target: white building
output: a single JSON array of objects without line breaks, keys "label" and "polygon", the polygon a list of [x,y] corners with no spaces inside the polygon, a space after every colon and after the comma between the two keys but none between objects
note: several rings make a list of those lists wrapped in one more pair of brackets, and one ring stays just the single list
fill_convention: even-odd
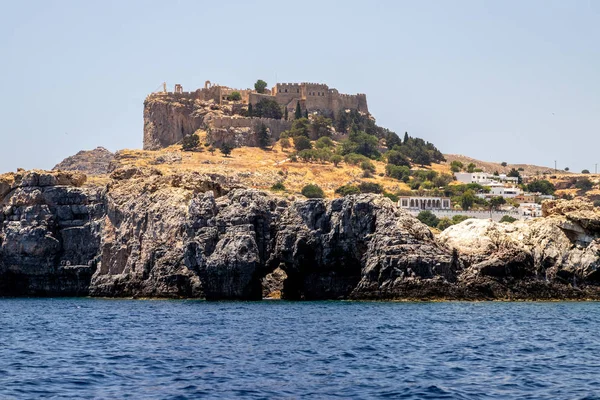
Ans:
[{"label": "white building", "polygon": [[519,214],[525,217],[529,217],[533,218],[542,217],[542,208],[540,204],[534,203],[521,203],[518,209],[519,213]]},{"label": "white building", "polygon": [[477,183],[481,185],[487,185],[491,183],[493,175],[487,173],[481,172],[468,173],[466,172],[457,172],[453,174],[455,175],[457,181],[463,183],[467,184],[472,183]]},{"label": "white building", "polygon": [[480,198],[489,198],[496,197],[511,198],[515,198],[522,194],[522,190],[517,187],[507,187],[500,183],[495,182],[487,185],[490,189],[490,193],[480,193],[476,195]]},{"label": "white building", "polygon": [[440,210],[446,210],[451,209],[451,203],[450,198],[446,197],[431,197],[409,196],[404,197],[400,197],[398,203],[401,208],[408,209],[433,210],[437,209]]},{"label": "white building", "polygon": [[516,184],[518,183],[518,177],[509,177],[505,174],[495,175],[483,172],[476,172],[472,173],[464,172],[457,172],[453,174],[455,175],[457,181],[465,184],[474,183],[487,186],[494,182],[506,182]]}]

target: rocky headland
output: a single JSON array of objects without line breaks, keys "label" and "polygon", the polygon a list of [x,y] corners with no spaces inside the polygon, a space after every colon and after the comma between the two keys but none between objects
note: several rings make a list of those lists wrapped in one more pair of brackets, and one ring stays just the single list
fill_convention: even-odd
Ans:
[{"label": "rocky headland", "polygon": [[228,184],[228,180],[221,175],[190,172],[166,174],[155,168],[120,167],[111,172],[108,185],[88,184],[84,174],[73,172],[20,171],[0,176],[0,296],[70,296],[153,297],[257,300],[267,296],[291,299],[323,299],[424,300],[447,299],[489,300],[498,299],[596,299],[600,297],[600,211],[584,201],[551,201],[544,203],[545,218],[511,224],[482,220],[467,220],[435,236],[428,228],[381,195],[362,194],[330,199],[301,200]]}]

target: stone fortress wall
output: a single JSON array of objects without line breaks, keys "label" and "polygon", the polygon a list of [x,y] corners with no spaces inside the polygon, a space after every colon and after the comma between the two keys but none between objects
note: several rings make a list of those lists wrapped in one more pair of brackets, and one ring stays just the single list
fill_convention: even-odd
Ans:
[{"label": "stone fortress wall", "polygon": [[[162,91],[150,94],[146,100],[144,108],[144,149],[156,150],[177,143],[186,135],[194,133],[196,129],[203,127],[224,130],[231,128],[251,128],[255,133],[263,123],[269,129],[274,140],[278,140],[281,132],[291,128],[291,122],[298,102],[303,112],[319,112],[330,117],[337,117],[340,110],[351,109],[368,113],[366,94],[340,94],[338,90],[319,83],[278,83],[271,89],[265,89],[265,93],[258,93],[252,89],[234,89],[206,81],[204,87],[193,91],[184,91],[180,84],[176,84],[173,92],[167,92],[165,84]],[[197,105],[196,101],[212,101],[221,106],[235,90],[241,94],[241,103],[254,105],[263,99],[271,99],[287,109],[290,116],[290,121],[261,118],[252,118],[237,116],[214,116],[205,121],[194,112]],[[152,104],[152,98],[166,99],[166,106]]]}]

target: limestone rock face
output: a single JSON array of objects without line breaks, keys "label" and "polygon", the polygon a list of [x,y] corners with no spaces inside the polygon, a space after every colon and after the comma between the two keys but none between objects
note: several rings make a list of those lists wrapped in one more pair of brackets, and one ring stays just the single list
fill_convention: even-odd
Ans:
[{"label": "limestone rock face", "polygon": [[461,264],[450,251],[437,245],[429,229],[413,217],[398,208],[388,199],[375,195],[355,195],[329,201],[323,200],[300,201],[292,205],[281,218],[274,252],[270,261],[272,267],[280,265],[288,276],[284,284],[283,293],[286,298],[320,299],[351,298],[393,298],[410,297],[415,290],[408,283],[420,282],[415,286],[422,290],[421,282],[433,280],[444,282],[454,281]]},{"label": "limestone rock face", "polygon": [[[558,200],[544,203],[543,208],[545,217],[529,221],[518,221],[512,224],[499,223],[488,220],[467,220],[442,232],[439,237],[440,243],[457,250],[466,267],[465,271],[459,276],[459,281],[466,284],[480,281],[486,277],[503,278],[505,283],[517,279],[541,282],[548,285],[564,284],[574,288],[578,285],[594,285],[600,282],[600,212],[588,203],[577,200],[573,201]],[[588,288],[595,292],[595,288]]]},{"label": "limestone rock face", "polygon": [[109,173],[110,164],[114,161],[114,154],[102,147],[97,147],[96,149],[85,151],[81,151],[74,155],[66,158],[54,167],[53,170],[70,171],[75,171],[90,175],[99,175]]},{"label": "limestone rock face", "polygon": [[155,297],[257,300],[264,297],[298,299],[487,299],[600,298],[600,212],[587,203],[558,201],[544,204],[545,218],[510,224],[471,219],[451,227],[435,238],[428,228],[381,195],[361,194],[330,200],[316,199],[293,202],[258,190],[230,187],[223,176],[184,172],[167,175],[154,168],[122,167],[114,170],[106,187],[84,186],[86,176],[75,172],[20,171],[0,176],[0,295],[84,295],[118,297]]},{"label": "limestone rock face", "polygon": [[0,295],[70,296],[77,295],[87,295],[91,277],[96,267],[104,213],[103,190],[96,188],[83,189],[78,187],[85,181],[85,176],[71,173],[31,171],[12,174],[10,184],[4,179],[4,184],[9,185],[2,189],[0,201]]},{"label": "limestone rock face", "polygon": [[146,100],[144,104],[144,131],[143,146],[144,150],[157,150],[178,142],[182,140],[184,136],[192,134],[201,127],[204,119],[202,115],[195,114],[196,109],[194,99],[188,98],[179,98],[175,100],[165,96],[165,99],[155,98]]}]

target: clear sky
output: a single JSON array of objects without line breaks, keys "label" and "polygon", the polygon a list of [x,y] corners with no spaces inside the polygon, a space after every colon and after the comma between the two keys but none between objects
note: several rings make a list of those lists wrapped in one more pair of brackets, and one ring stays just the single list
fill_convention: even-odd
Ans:
[{"label": "clear sky", "polygon": [[175,83],[181,83],[186,91],[202,87],[205,80],[238,88],[251,87],[258,77],[269,82],[323,82],[343,93],[366,93],[370,110],[379,124],[401,134],[405,131],[434,143],[442,152],[462,154],[489,161],[538,164],[579,170],[593,168],[600,159],[600,0],[396,1],[121,1],[0,1],[2,12],[0,27],[0,104],[1,172],[24,168],[49,168],[76,151],[103,146],[111,150],[142,147],[143,99],[166,80],[170,91]]}]

